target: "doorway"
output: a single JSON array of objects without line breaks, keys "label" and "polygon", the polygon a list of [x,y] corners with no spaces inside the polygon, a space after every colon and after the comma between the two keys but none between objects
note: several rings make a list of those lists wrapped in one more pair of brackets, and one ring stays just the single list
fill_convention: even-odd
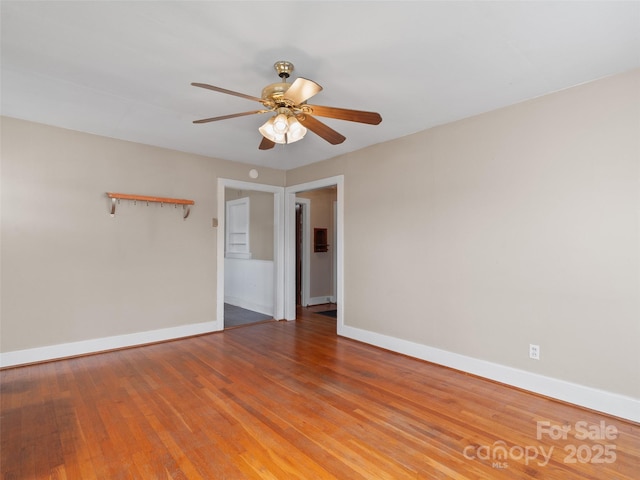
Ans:
[{"label": "doorway", "polygon": [[[310,290],[309,304],[322,301],[327,302],[333,301],[336,305],[337,333],[341,333],[344,327],[344,284],[343,277],[344,251],[343,247],[344,241],[344,194],[343,189],[344,177],[340,175],[324,179],[288,187],[285,190],[285,221],[286,227],[285,247],[286,255],[285,266],[286,270],[284,292],[284,312],[286,320],[296,320],[297,291],[296,282],[296,269],[298,264],[296,260],[297,243],[296,238],[296,203],[300,203],[300,196],[305,192],[330,188],[335,192],[335,208],[332,200],[329,208],[333,213],[333,235],[328,236],[333,242],[333,256],[327,256],[328,263],[334,275],[332,281],[333,287],[332,294],[313,296],[314,290]],[[305,290],[304,273],[302,279],[302,297]],[[304,218],[304,206],[301,212]],[[327,230],[332,225],[326,225]],[[310,245],[308,251],[314,248]],[[304,269],[304,255],[302,259]],[[323,224],[318,226],[324,228]],[[317,254],[322,255],[323,251]]]},{"label": "doorway", "polygon": [[[278,320],[283,319],[284,253],[284,188],[222,178],[218,179],[217,288],[216,331],[226,327],[272,319]],[[251,221],[252,211],[255,218]]]},{"label": "doorway", "polygon": [[336,185],[296,193],[296,304],[305,307],[309,307],[319,311],[336,309],[336,264],[335,219],[334,205],[336,200]]}]

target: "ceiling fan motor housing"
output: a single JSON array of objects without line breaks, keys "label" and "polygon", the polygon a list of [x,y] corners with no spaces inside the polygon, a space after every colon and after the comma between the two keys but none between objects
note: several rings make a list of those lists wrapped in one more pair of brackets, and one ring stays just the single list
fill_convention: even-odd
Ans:
[{"label": "ceiling fan motor housing", "polygon": [[281,82],[277,82],[279,83],[274,83],[267,86],[262,90],[262,99],[265,100],[272,99],[277,105],[283,98],[285,93],[289,88],[292,84]]},{"label": "ceiling fan motor housing", "polygon": [[274,64],[274,67],[279,77],[284,81],[271,84],[265,87],[262,91],[262,100],[272,100],[275,107],[282,107],[289,106],[284,100],[284,95],[291,85],[292,84],[286,83],[286,79],[289,78],[294,69],[293,63],[286,61],[279,61]]}]

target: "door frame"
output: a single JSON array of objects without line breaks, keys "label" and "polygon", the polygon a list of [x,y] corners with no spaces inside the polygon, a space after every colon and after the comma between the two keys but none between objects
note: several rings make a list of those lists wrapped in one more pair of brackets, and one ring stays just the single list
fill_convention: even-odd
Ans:
[{"label": "door frame", "polygon": [[280,320],[284,318],[285,261],[285,232],[283,219],[284,215],[284,187],[222,178],[218,178],[217,187],[217,214],[218,218],[217,239],[217,290],[216,321],[216,330],[224,330],[224,289],[225,277],[224,273],[225,245],[225,211],[226,207],[225,196],[226,187],[239,189],[274,193],[274,308],[273,319]]},{"label": "door frame", "polygon": [[344,198],[344,175],[339,175],[296,185],[289,186],[284,189],[284,202],[285,250],[284,267],[285,271],[284,282],[284,319],[289,320],[296,320],[296,311],[295,256],[296,252],[295,237],[295,212],[296,194],[300,192],[333,186],[337,187],[336,217],[335,221],[336,229],[335,255],[336,259],[336,283],[337,323],[337,333],[341,334],[344,328]]},{"label": "door frame", "polygon": [[310,297],[310,256],[311,252],[310,229],[311,206],[311,202],[309,199],[296,197],[295,204],[299,204],[303,205],[302,214],[303,225],[302,228],[302,249],[301,296],[301,305],[305,306],[309,305]]}]

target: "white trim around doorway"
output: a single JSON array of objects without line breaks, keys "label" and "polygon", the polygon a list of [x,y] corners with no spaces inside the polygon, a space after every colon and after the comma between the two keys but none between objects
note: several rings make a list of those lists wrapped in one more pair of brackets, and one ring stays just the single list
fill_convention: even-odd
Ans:
[{"label": "white trim around doorway", "polygon": [[335,301],[337,305],[337,333],[342,334],[344,327],[344,175],[339,175],[301,184],[285,187],[284,211],[285,215],[285,252],[284,267],[285,271],[284,286],[284,319],[289,320],[296,320],[296,306],[295,257],[296,253],[295,236],[295,213],[296,193],[333,186],[337,187],[336,220],[336,240],[335,244],[336,260],[336,274]]},{"label": "white trim around doorway", "polygon": [[274,307],[273,318],[279,320],[284,318],[285,270],[284,266],[285,258],[285,234],[283,218],[284,214],[284,187],[235,180],[222,178],[218,178],[217,189],[217,213],[218,217],[217,240],[217,287],[216,330],[222,330],[224,326],[224,303],[225,295],[224,291],[225,275],[224,269],[225,251],[225,188],[231,188],[274,193]]},{"label": "white trim around doorway", "polygon": [[311,201],[305,198],[296,198],[295,203],[303,206],[302,214],[303,218],[302,237],[302,249],[304,253],[302,258],[301,303],[304,307],[310,305],[310,254],[311,250],[310,233]]}]

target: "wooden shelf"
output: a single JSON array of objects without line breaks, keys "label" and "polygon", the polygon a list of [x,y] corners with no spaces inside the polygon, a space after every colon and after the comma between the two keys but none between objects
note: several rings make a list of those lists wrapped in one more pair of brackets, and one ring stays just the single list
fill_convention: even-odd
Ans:
[{"label": "wooden shelf", "polygon": [[107,192],[107,196],[112,200],[111,205],[111,216],[115,215],[116,202],[120,200],[128,200],[166,204],[183,205],[184,214],[183,218],[186,219],[190,213],[190,206],[195,204],[194,200],[164,197],[148,196],[132,194],[125,194],[121,193]]}]

